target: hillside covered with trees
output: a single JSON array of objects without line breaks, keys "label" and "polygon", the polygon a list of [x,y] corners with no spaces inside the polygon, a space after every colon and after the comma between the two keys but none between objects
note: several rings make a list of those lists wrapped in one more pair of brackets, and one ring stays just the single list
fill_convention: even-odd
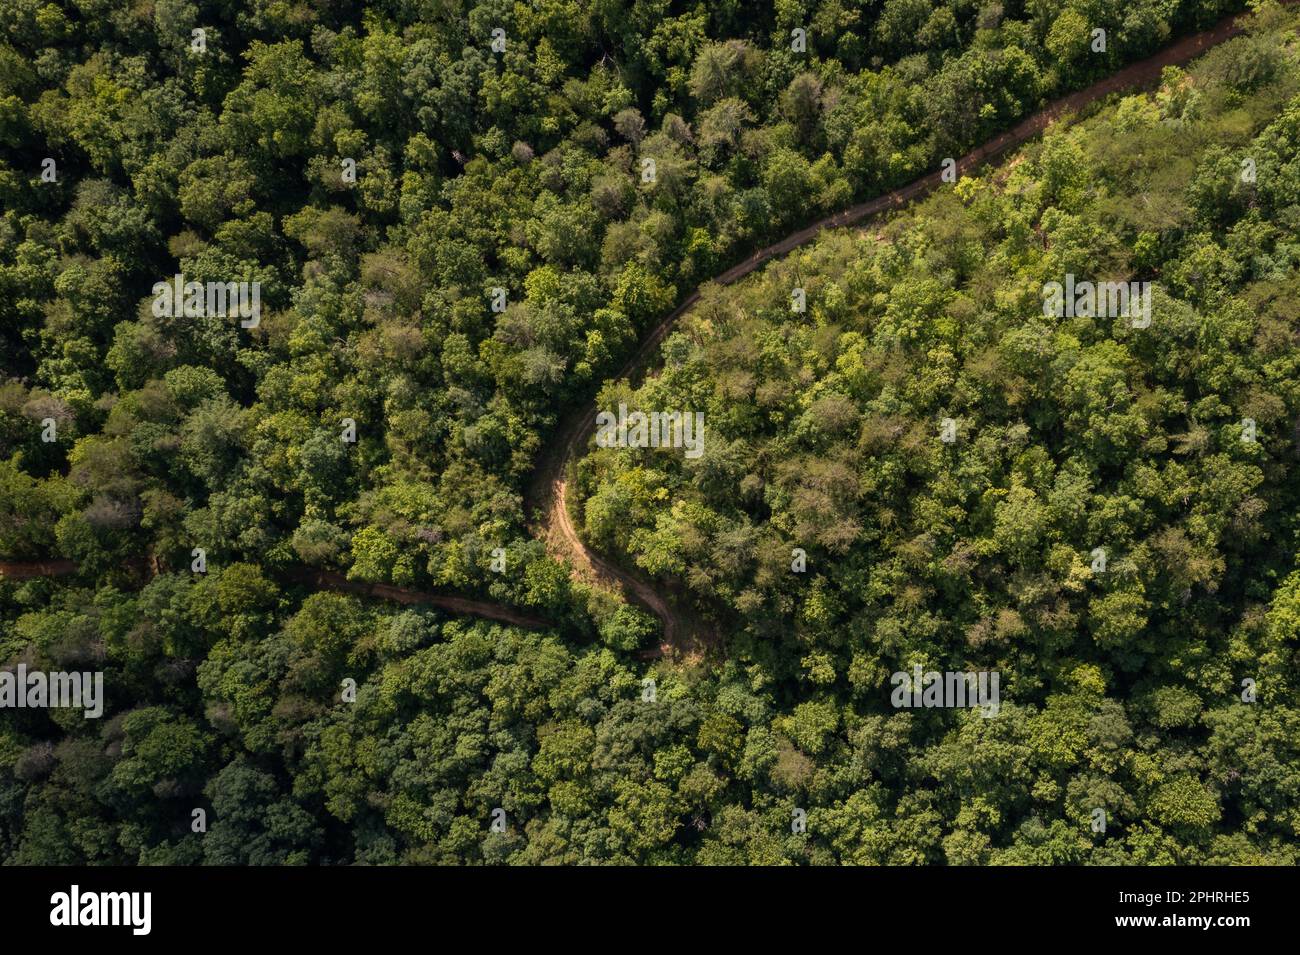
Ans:
[{"label": "hillside covered with trees", "polygon": [[[0,562],[72,561],[67,576],[0,577],[0,666],[104,671],[107,703],[99,720],[68,710],[0,711],[0,859],[12,863],[1297,863],[1300,859],[1300,591],[1296,422],[1300,417],[1300,64],[1295,15],[1267,3],[1248,32],[1144,92],[1054,126],[1042,141],[884,221],[830,234],[733,287],[712,287],[663,346],[663,370],[640,385],[608,381],[652,325],[697,285],[808,221],[929,174],[1042,106],[1243,7],[1229,2],[708,2],[151,2],[0,0]],[[706,454],[593,447],[580,464],[572,503],[586,541],[673,594],[714,640],[704,658],[646,660],[660,636],[651,614],[573,576],[527,525],[524,492],[563,412],[596,393],[599,405],[702,411]],[[888,677],[913,667],[1001,672],[1001,713],[891,707]],[[1154,284],[1151,323],[1044,315],[1040,289],[1067,274]],[[303,570],[496,602],[546,620],[535,630],[305,586]],[[159,308],[154,284],[258,283],[257,321]]]}]

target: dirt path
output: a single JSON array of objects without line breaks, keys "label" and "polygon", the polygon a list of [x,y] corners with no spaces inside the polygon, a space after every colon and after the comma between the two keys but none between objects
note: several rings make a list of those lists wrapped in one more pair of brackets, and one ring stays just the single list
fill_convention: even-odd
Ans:
[{"label": "dirt path", "polygon": [[22,580],[48,576],[60,576],[75,573],[78,564],[70,560],[60,559],[29,562],[0,561],[0,579]]},{"label": "dirt path", "polygon": [[[543,539],[552,554],[569,562],[578,578],[627,594],[661,621],[664,633],[660,653],[697,652],[712,641],[691,620],[639,572],[626,570],[589,548],[578,535],[567,504],[571,467],[594,433],[596,406],[587,402],[561,419],[547,450],[539,458],[525,498],[533,532]],[[1211,29],[1183,39],[1089,87],[1054,102],[958,160],[958,172],[964,173],[1039,134],[1052,122],[1114,92],[1156,85],[1165,66],[1184,64],[1240,32],[1243,13],[1224,20]],[[350,581],[341,573],[296,567],[285,572],[287,578],[316,587],[366,595],[406,604],[430,604],[453,613],[477,616],[532,629],[546,628],[547,622],[502,604],[387,585]],[[745,277],[768,262],[812,241],[823,230],[848,226],[905,204],[932,191],[942,182],[938,170],[903,187],[824,218],[745,258],[712,280],[712,284],[729,285]],[[638,379],[650,368],[665,337],[700,298],[699,287],[688,294],[676,308],[657,323],[613,379]],[[25,563],[0,560],[0,578],[17,579],[72,574],[77,566],[69,559]],[[1300,0],[1282,0],[1289,6]]]},{"label": "dirt path", "polygon": [[476,616],[530,629],[545,629],[551,625],[546,621],[506,605],[456,596],[440,594],[384,584],[349,580],[342,573],[311,568],[293,568],[282,572],[285,578],[317,588],[363,595],[407,605],[430,605],[460,615]]},{"label": "dirt path", "polygon": [[[573,464],[594,433],[597,408],[588,402],[565,416],[556,430],[549,450],[540,457],[526,496],[533,531],[546,542],[551,553],[573,565],[575,576],[628,594],[660,620],[665,634],[661,652],[680,651],[690,634],[689,618],[658,592],[640,573],[624,570],[586,545],[577,534],[567,500]],[[1242,13],[1225,19],[1211,29],[1183,39],[1093,85],[1055,101],[957,160],[958,173],[964,173],[1035,137],[1060,118],[1115,92],[1157,85],[1164,67],[1186,63],[1242,31]],[[937,171],[907,185],[824,218],[756,252],[717,276],[711,283],[727,286],[749,275],[762,266],[814,240],[823,230],[850,226],[925,196],[941,184],[941,173]],[[652,329],[613,380],[636,379],[647,371],[667,335],[701,298],[698,287]]]},{"label": "dirt path", "polygon": [[[388,585],[350,580],[342,573],[305,567],[292,567],[279,572],[278,576],[295,583],[305,584],[315,589],[358,594],[408,605],[429,605],[460,615],[476,616],[530,629],[546,629],[551,625],[544,620],[503,604]],[[77,564],[70,560],[60,559],[32,562],[0,561],[0,580],[24,580],[42,577],[71,575],[77,571]],[[147,566],[140,560],[137,570],[147,573]]]}]

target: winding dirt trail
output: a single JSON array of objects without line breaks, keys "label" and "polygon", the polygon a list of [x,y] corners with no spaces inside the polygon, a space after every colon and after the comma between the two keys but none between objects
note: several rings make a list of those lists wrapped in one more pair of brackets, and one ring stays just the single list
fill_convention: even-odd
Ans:
[{"label": "winding dirt trail", "polygon": [[[549,553],[570,563],[577,578],[627,594],[662,622],[664,637],[658,653],[697,654],[713,641],[694,621],[692,615],[678,607],[639,571],[624,569],[587,546],[576,531],[567,498],[574,464],[594,433],[597,408],[592,400],[572,410],[561,420],[547,449],[539,457],[525,497],[532,531],[546,542]],[[1056,120],[1112,93],[1155,85],[1165,67],[1184,64],[1242,31],[1244,13],[1226,18],[1211,29],[1186,37],[1090,86],[1057,100],[957,160],[958,173],[964,173],[1037,136]],[[360,594],[410,605],[427,604],[458,614],[477,616],[531,629],[544,629],[550,624],[521,610],[498,603],[386,585],[350,581],[341,573],[298,567],[281,572],[287,578],[313,587]],[[725,286],[744,278],[768,262],[812,241],[823,230],[850,226],[926,195],[942,183],[938,170],[903,187],[825,217],[748,256],[707,283]],[[651,366],[665,337],[702,297],[698,287],[652,329],[613,379],[639,380]],[[53,559],[35,562],[0,561],[0,578],[23,579],[76,573],[77,565],[69,560]],[[1281,0],[1289,7],[1300,0]]]},{"label": "winding dirt trail", "polygon": [[[540,456],[526,498],[533,532],[545,541],[551,554],[569,562],[576,576],[631,596],[661,621],[664,633],[660,653],[685,652],[694,654],[711,642],[709,636],[691,632],[690,616],[673,605],[640,572],[623,569],[585,544],[577,532],[569,508],[568,494],[578,453],[586,449],[595,429],[596,405],[588,401],[565,416],[556,430],[549,451]],[[1188,36],[1084,89],[1057,100],[957,160],[958,174],[963,174],[1042,133],[1051,123],[1113,93],[1157,85],[1164,67],[1185,64],[1215,46],[1241,33],[1244,13],[1226,18],[1209,30]],[[824,230],[850,226],[906,204],[935,190],[942,182],[940,170],[911,183],[817,221],[752,254],[705,284],[726,286],[739,281],[767,263],[811,242]],[[702,297],[698,286],[655,326],[612,380],[631,379],[634,383],[647,372],[667,335]],[[1282,0],[1287,6],[1300,0]]]}]

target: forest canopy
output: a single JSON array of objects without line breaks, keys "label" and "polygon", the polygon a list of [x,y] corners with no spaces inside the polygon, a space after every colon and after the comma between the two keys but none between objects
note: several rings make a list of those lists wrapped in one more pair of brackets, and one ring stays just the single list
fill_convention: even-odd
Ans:
[{"label": "forest canopy", "polygon": [[[104,716],[57,709],[0,713],[0,860],[22,864],[672,863],[681,864],[1300,863],[1300,586],[1296,422],[1300,417],[1300,64],[1294,15],[1264,3],[1248,30],[1146,92],[1113,97],[986,170],[961,176],[905,211],[825,236],[733,286],[709,280],[809,222],[932,173],[1046,104],[1245,7],[1225,0],[1177,0],[634,2],[0,0],[0,564],[60,566],[59,574],[0,575],[0,667],[104,673]],[[582,538],[665,594],[710,640],[703,656],[648,658],[665,635],[648,609],[578,579],[530,528],[524,498],[563,414],[595,395],[598,405],[702,412],[706,453],[589,446],[575,475],[571,504]],[[999,672],[1000,711],[897,708],[889,675],[914,669]],[[1068,275],[1151,286],[1150,321],[1045,313],[1040,290]],[[613,378],[651,328],[700,285],[703,297],[662,345],[662,370],[641,382]],[[373,598],[391,593],[456,595],[545,621],[533,627]]]}]

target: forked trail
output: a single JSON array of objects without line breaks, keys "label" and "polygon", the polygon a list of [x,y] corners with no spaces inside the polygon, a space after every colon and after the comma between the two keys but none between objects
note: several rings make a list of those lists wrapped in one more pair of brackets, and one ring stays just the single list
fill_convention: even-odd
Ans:
[{"label": "forked trail", "polygon": [[[532,531],[546,542],[550,554],[568,562],[576,576],[590,583],[620,591],[652,613],[664,626],[660,653],[697,653],[710,641],[680,608],[639,572],[624,569],[587,546],[576,531],[567,498],[575,460],[585,450],[595,429],[596,406],[590,402],[575,408],[560,421],[546,452],[540,455],[525,497]],[[1237,14],[1200,33],[1188,36],[1084,89],[1057,100],[957,160],[958,173],[964,173],[1035,137],[1054,121],[1112,93],[1155,85],[1165,67],[1185,64],[1211,48],[1241,33],[1244,14]],[[546,622],[523,611],[499,603],[392,586],[351,581],[338,572],[295,567],[285,573],[290,579],[318,588],[358,593],[405,604],[428,604],[458,614],[474,615],[532,629],[546,628]],[[823,218],[754,253],[714,278],[711,284],[730,285],[769,262],[811,241],[824,230],[852,225],[926,195],[941,184],[941,173],[936,171],[905,186]],[[701,297],[698,287],[652,329],[614,378],[637,380],[648,372],[665,337]],[[35,562],[0,561],[0,578],[19,579],[70,574],[77,570],[74,561],[53,559]],[[1300,0],[1282,0],[1288,6]]]},{"label": "forked trail", "polygon": [[[661,652],[698,651],[709,638],[691,632],[690,620],[638,572],[624,570],[586,545],[576,531],[569,509],[568,491],[574,463],[594,433],[597,408],[589,402],[569,412],[556,430],[549,453],[542,454],[528,490],[527,502],[534,532],[545,540],[551,553],[569,562],[577,575],[629,595],[661,621],[664,634]],[[1226,18],[1209,30],[1187,37],[1089,87],[1055,101],[957,160],[958,173],[966,172],[1035,137],[1056,120],[1112,93],[1157,85],[1164,68],[1187,63],[1214,46],[1241,33],[1243,14]],[[941,171],[936,171],[909,184],[826,217],[754,253],[714,278],[711,283],[725,286],[742,279],[770,261],[814,240],[823,230],[849,226],[903,205],[932,191],[941,184]],[[702,291],[697,287],[652,329],[614,379],[638,379],[650,368],[662,342],[682,317],[698,303]]]}]

